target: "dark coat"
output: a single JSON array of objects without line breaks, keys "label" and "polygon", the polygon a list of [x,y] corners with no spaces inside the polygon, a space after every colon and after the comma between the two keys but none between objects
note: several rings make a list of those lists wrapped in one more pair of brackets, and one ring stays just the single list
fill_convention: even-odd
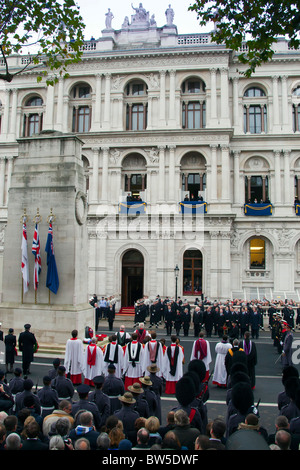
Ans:
[{"label": "dark coat", "polygon": [[4,340],[5,346],[6,360],[6,364],[13,364],[15,360],[16,348],[15,350],[17,343],[16,336],[10,333],[11,334],[6,335]]},{"label": "dark coat", "polygon": [[22,357],[24,361],[28,362],[32,362],[34,357],[34,347],[36,346],[37,342],[37,341],[34,334],[27,330],[24,330],[26,331],[20,333],[18,341],[19,349],[22,353]]}]

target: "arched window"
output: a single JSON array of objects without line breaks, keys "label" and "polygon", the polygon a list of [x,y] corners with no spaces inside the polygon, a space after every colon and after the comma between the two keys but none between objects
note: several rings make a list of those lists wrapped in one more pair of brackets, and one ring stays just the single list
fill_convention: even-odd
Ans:
[{"label": "arched window", "polygon": [[267,132],[267,117],[266,94],[262,89],[258,87],[250,87],[245,91],[244,96],[244,132],[252,134],[259,134]]},{"label": "arched window", "polygon": [[293,131],[295,132],[299,132],[300,130],[300,86],[297,86],[292,92],[292,97],[293,101],[292,105],[293,123]]},{"label": "arched window", "polygon": [[147,127],[147,115],[148,111],[147,96],[147,85],[143,81],[137,80],[129,83],[126,87],[125,95],[126,111],[126,130],[131,130],[136,131],[145,130]]},{"label": "arched window", "polygon": [[250,269],[264,269],[266,268],[265,263],[265,243],[264,239],[258,238],[254,238],[250,240]]},{"label": "arched window", "polygon": [[192,78],[183,82],[181,89],[182,95],[182,127],[186,129],[200,129],[206,127],[206,120],[205,83],[201,80]]},{"label": "arched window", "polygon": [[91,88],[88,84],[84,83],[80,83],[75,85],[72,89],[70,97],[70,101],[72,105],[72,132],[84,133],[89,132],[91,125]]},{"label": "arched window", "polygon": [[202,253],[198,250],[186,250],[183,257],[183,295],[201,295],[202,291],[202,261]]},{"label": "arched window", "polygon": [[36,95],[36,96],[31,97],[26,101],[24,110],[23,131],[23,137],[29,137],[35,134],[40,133],[42,129],[43,119],[43,101],[40,96]]}]

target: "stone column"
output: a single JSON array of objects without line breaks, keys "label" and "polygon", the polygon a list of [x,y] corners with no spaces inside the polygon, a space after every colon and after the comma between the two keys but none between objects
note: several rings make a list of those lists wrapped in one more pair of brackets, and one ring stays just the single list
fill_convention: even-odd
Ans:
[{"label": "stone column", "polygon": [[161,203],[165,201],[165,146],[160,146],[159,149],[159,188],[158,186],[159,202]]},{"label": "stone column", "polygon": [[228,81],[228,69],[224,67],[221,70],[221,124],[226,128],[229,124],[229,102]]},{"label": "stone column", "polygon": [[102,176],[101,183],[102,187],[101,194],[101,202],[103,203],[107,203],[108,201],[108,196],[107,191],[108,193],[108,158],[109,148],[108,146],[102,148]]},{"label": "stone column", "polygon": [[4,198],[5,180],[5,166],[6,158],[3,156],[1,156],[0,159],[0,207],[4,206]]},{"label": "stone column", "polygon": [[7,158],[8,161],[7,176],[6,195],[5,201],[6,203],[6,205],[8,205],[9,191],[11,186],[11,182],[13,167],[13,157],[11,156]]},{"label": "stone column", "polygon": [[211,70],[210,68],[211,84],[211,111],[210,116],[211,120],[210,127],[214,126],[216,122],[217,118],[217,99],[216,80],[216,73],[217,73],[216,69],[212,68]]},{"label": "stone column", "polygon": [[98,202],[99,180],[99,148],[96,147],[92,149],[93,151],[93,162],[92,173],[91,184],[89,194],[90,198],[89,202],[92,203],[96,203]]},{"label": "stone column", "polygon": [[272,80],[273,82],[273,114],[272,112],[273,120],[273,133],[278,133],[280,129],[279,114],[280,116],[279,109],[279,105],[278,86],[278,76],[273,76]]},{"label": "stone column", "polygon": [[9,126],[9,119],[10,99],[10,89],[5,89],[4,109],[2,121],[1,126],[1,131],[0,137],[1,139],[3,135],[4,140],[5,138],[6,140],[8,136]]},{"label": "stone column", "polygon": [[234,77],[233,80],[233,126],[236,131],[236,132],[240,133],[241,131],[241,125],[239,109],[239,104],[238,87],[239,81],[238,77]]},{"label": "stone column", "polygon": [[92,125],[91,130],[94,131],[100,130],[101,124],[101,95],[102,75],[100,74],[96,74],[96,84],[95,97],[94,104],[92,112]]},{"label": "stone column", "polygon": [[229,148],[226,144],[221,146],[222,158],[222,166],[221,164],[222,170],[222,202],[229,202],[230,198],[229,196],[230,196],[229,190],[231,186],[230,183],[230,165]]},{"label": "stone column", "polygon": [[55,130],[62,131],[62,127],[63,123],[62,124],[63,116],[63,109],[64,89],[64,82],[63,78],[60,78],[58,84],[58,95],[57,102],[56,117],[56,121]]},{"label": "stone column", "polygon": [[210,202],[216,202],[218,198],[217,195],[217,145],[213,144],[209,146],[211,147],[211,172],[210,191],[210,195],[211,199]]},{"label": "stone column", "polygon": [[290,165],[290,151],[284,151],[284,201],[286,205],[292,205],[294,201],[293,198],[294,194],[294,190],[293,179],[291,178]]},{"label": "stone column", "polygon": [[10,127],[10,137],[13,140],[17,139],[16,138],[16,134],[17,130],[16,126],[17,116],[17,103],[18,91],[17,89],[13,89],[12,92],[12,106],[11,110]]},{"label": "stone column", "polygon": [[170,81],[169,102],[169,112],[168,127],[176,127],[176,120],[175,99],[175,85],[176,71],[171,69],[170,74]]},{"label": "stone column", "polygon": [[103,126],[106,130],[110,128],[110,117],[111,97],[111,74],[106,72],[105,77],[105,91],[104,112],[104,119]]},{"label": "stone column", "polygon": [[177,182],[175,179],[175,152],[176,146],[174,145],[170,145],[168,146],[169,150],[169,202],[175,202],[176,198],[175,197],[175,191],[178,191]]},{"label": "stone column", "polygon": [[48,86],[47,89],[46,106],[44,116],[43,126],[44,130],[47,130],[54,129],[53,115],[54,107],[54,86]]},{"label": "stone column", "polygon": [[291,132],[292,130],[289,124],[291,121],[291,117],[289,114],[288,94],[287,87],[287,76],[283,76],[281,77],[282,89],[282,131],[285,132]]},{"label": "stone column", "polygon": [[280,204],[281,202],[281,175],[280,156],[280,152],[278,151],[274,151],[274,155],[275,163],[274,168],[275,166],[275,187],[273,193],[275,198],[274,201],[275,204]]},{"label": "stone column", "polygon": [[165,103],[165,91],[166,93],[165,87],[166,73],[165,71],[161,71],[160,74],[160,91],[159,110],[159,117],[161,125],[161,126],[165,127],[166,123]]},{"label": "stone column", "polygon": [[239,151],[235,151],[233,152],[234,162],[234,199],[233,197],[234,204],[239,204],[240,202],[240,176],[239,165],[240,153]]}]

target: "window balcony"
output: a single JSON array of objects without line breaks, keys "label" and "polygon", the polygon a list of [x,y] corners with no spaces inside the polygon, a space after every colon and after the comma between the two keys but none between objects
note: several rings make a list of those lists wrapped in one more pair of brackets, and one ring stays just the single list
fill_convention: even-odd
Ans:
[{"label": "window balcony", "polygon": [[247,203],[245,204],[244,205],[244,214],[247,216],[268,216],[272,215],[273,209],[273,205],[270,203]]},{"label": "window balcony", "polygon": [[190,200],[188,201],[184,200],[180,202],[179,203],[179,207],[182,214],[186,213],[189,214],[203,214],[207,213],[207,204],[205,201],[201,200]]}]

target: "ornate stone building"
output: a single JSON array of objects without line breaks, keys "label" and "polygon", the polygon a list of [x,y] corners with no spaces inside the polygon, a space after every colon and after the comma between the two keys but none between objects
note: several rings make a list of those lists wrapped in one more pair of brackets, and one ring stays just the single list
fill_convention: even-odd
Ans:
[{"label": "ornate stone building", "polygon": [[[61,139],[65,136],[75,136],[81,144],[81,166],[84,195],[79,212],[87,237],[86,263],[77,266],[86,282],[85,302],[95,293],[118,298],[118,307],[130,305],[142,295],[180,296],[192,299],[202,294],[212,299],[243,298],[299,298],[300,292],[300,209],[294,201],[300,196],[300,52],[292,50],[284,39],[278,41],[273,60],[257,69],[251,78],[246,78],[235,54],[224,46],[212,44],[209,34],[180,35],[171,15],[166,14],[166,25],[158,27],[152,14],[138,10],[125,19],[121,29],[115,31],[108,16],[101,38],[85,42],[82,61],[69,67],[69,77],[52,87],[36,81],[36,71],[26,72],[16,77],[11,84],[1,84],[0,93],[0,216],[1,268],[0,289],[3,302],[7,301],[4,281],[5,273],[6,226],[11,216],[9,202],[11,183],[22,147],[30,142],[32,151],[47,166],[44,153],[43,138]],[[71,252],[67,255],[60,247],[65,221],[57,218],[54,228],[57,268],[74,263]],[[58,201],[52,204],[51,193],[44,191],[40,194],[45,220],[51,207],[58,213]],[[20,287],[19,274],[10,279],[18,298]],[[21,235],[14,238],[16,258],[19,253]],[[37,209],[27,201],[27,211],[32,217]],[[16,67],[25,58],[13,57]],[[71,218],[75,209],[71,204],[68,208]],[[58,163],[55,179],[61,177]],[[177,280],[174,269],[177,265],[179,269]],[[127,199],[129,193],[134,202]]]}]

